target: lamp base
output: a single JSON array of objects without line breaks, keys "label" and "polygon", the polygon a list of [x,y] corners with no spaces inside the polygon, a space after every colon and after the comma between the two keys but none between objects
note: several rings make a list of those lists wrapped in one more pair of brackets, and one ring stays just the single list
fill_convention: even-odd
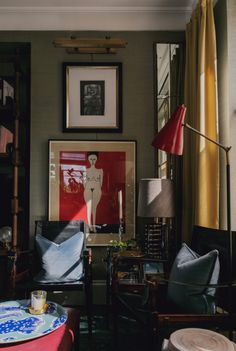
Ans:
[{"label": "lamp base", "polygon": [[144,243],[144,253],[148,256],[152,258],[163,260],[168,260],[168,228],[167,224],[163,223],[154,223],[152,224],[145,224]]}]

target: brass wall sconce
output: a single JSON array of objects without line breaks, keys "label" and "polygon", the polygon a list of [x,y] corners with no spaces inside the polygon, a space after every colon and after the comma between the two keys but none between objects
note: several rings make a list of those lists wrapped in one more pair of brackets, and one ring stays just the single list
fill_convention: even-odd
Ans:
[{"label": "brass wall sconce", "polygon": [[65,48],[68,54],[115,54],[119,48],[125,48],[128,42],[122,39],[111,39],[110,37],[94,39],[86,38],[79,38],[72,37],[68,38],[58,38],[53,41],[53,45],[57,48]]}]

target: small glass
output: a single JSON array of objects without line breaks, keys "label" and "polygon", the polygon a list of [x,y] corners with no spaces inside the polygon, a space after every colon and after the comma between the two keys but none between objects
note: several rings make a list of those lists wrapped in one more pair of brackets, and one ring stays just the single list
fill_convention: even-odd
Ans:
[{"label": "small glass", "polygon": [[47,296],[47,292],[43,290],[36,290],[31,292],[31,305],[29,308],[30,313],[35,314],[40,314],[44,313],[47,307],[46,300]]}]

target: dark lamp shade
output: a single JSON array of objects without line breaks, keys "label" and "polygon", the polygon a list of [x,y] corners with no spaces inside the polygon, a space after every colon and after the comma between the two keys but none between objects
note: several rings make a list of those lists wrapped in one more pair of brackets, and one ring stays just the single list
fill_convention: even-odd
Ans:
[{"label": "dark lamp shade", "polygon": [[186,107],[183,105],[179,105],[168,121],[165,125],[155,137],[151,145],[156,148],[165,151],[168,153],[179,155],[182,155],[183,151],[183,125],[185,117],[186,111]]},{"label": "dark lamp shade", "polygon": [[141,179],[139,183],[138,208],[138,217],[151,217],[156,218],[154,217],[165,218],[173,218],[175,213],[174,208],[174,195],[173,182],[169,179],[149,178]]}]

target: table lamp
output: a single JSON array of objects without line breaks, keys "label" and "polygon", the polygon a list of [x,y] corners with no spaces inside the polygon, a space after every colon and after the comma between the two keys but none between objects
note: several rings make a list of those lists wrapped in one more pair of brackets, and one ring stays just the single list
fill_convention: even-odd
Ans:
[{"label": "table lamp", "polygon": [[[169,228],[165,220],[167,218],[173,218],[175,213],[174,208],[175,201],[174,200],[174,195],[173,182],[169,179],[150,178],[140,179],[139,185],[138,206],[138,216],[141,217],[152,218],[153,222],[151,223],[145,224],[145,237],[144,250],[146,254],[153,257],[162,259],[162,258],[166,259],[168,255],[168,236]],[[155,218],[159,218],[158,222],[153,221]]]},{"label": "table lamp", "polygon": [[231,209],[230,186],[230,171],[229,152],[232,146],[225,146],[210,138],[188,124],[184,122],[186,111],[186,107],[183,105],[179,105],[168,121],[155,137],[151,145],[156,148],[165,151],[172,154],[181,155],[183,154],[183,131],[184,127],[206,139],[210,142],[216,145],[225,152],[226,158],[226,180],[227,202],[227,221],[228,243],[228,249],[229,265],[228,269],[229,273],[229,306],[232,306],[232,288],[233,256],[233,245],[231,225]]}]

